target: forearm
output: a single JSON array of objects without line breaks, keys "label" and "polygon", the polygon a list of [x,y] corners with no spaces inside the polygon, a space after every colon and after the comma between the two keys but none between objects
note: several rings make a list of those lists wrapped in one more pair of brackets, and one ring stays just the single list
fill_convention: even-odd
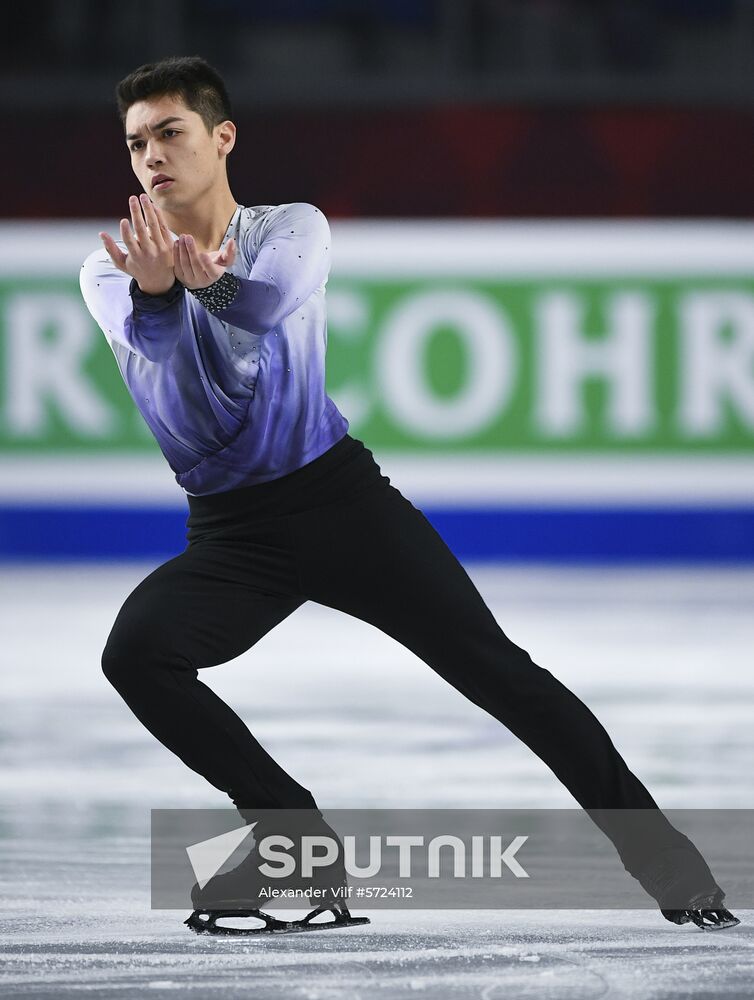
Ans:
[{"label": "forearm", "polygon": [[211,313],[223,321],[253,334],[262,335],[274,329],[296,306],[295,295],[289,303],[286,293],[282,293],[273,281],[254,278],[244,279],[227,271],[218,279],[206,288],[190,290],[192,295]]},{"label": "forearm", "polygon": [[171,356],[180,338],[182,326],[183,300],[185,295],[185,287],[177,280],[169,290],[160,294],[148,294],[142,291],[136,281],[132,280],[129,289],[133,306],[131,314],[126,319],[125,334],[135,351],[151,361],[163,361]]},{"label": "forearm", "polygon": [[273,330],[295,311],[301,309],[313,293],[325,285],[330,269],[330,229],[324,214],[310,203],[291,203],[274,212],[256,239],[245,242],[237,270],[242,270],[243,277],[230,270],[237,255],[235,242],[231,239],[222,250],[212,254],[199,252],[191,235],[181,235],[174,245],[174,273],[203,307],[222,321],[256,335],[265,335]]}]

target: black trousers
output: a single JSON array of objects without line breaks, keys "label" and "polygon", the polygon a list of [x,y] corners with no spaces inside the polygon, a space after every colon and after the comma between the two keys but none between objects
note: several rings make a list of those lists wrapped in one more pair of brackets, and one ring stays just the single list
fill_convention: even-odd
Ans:
[{"label": "black trousers", "polygon": [[273,760],[230,707],[199,679],[198,670],[226,662],[247,650],[307,600],[337,609],[372,624],[407,647],[464,695],[501,722],[546,763],[614,843],[627,870],[635,875],[645,862],[647,838],[637,838],[611,810],[645,810],[654,848],[692,846],[686,837],[671,826],[641,782],[632,774],[594,714],[546,669],[539,666],[505,634],[461,564],[423,514],[391,484],[363,443],[349,434],[305,467],[269,483],[189,499],[188,548],[149,574],[124,601],[101,658],[105,674],[135,714],[154,736],[243,810],[263,808],[316,809],[313,796]]}]

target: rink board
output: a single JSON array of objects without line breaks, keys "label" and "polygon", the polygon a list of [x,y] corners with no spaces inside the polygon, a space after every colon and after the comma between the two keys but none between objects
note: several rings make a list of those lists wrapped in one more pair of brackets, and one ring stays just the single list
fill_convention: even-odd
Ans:
[{"label": "rink board", "polygon": [[[428,506],[421,509],[460,560],[531,562],[615,563],[672,562],[748,563],[754,561],[754,507],[742,507],[699,510],[680,508],[572,508],[556,509],[508,508],[436,509]],[[165,508],[47,507],[6,505],[0,508],[0,557],[9,560],[92,560],[170,558],[185,549],[186,513]]]},{"label": "rink board", "polygon": [[[600,456],[587,459],[523,457],[458,458],[454,455],[413,457],[371,448],[382,471],[401,492],[425,513],[459,559],[498,562],[629,563],[696,562],[745,564],[754,560],[754,463],[746,457],[702,456],[692,459],[658,456],[632,460]],[[67,458],[57,455],[45,460],[15,456],[0,463],[0,559],[18,561],[170,558],[185,548],[187,501],[161,457],[118,456]]]},{"label": "rink board", "polygon": [[[754,559],[754,231],[752,223],[397,221],[332,222],[333,267],[328,284],[328,392],[396,486],[427,515],[459,557],[481,560],[608,562],[678,561],[748,562]],[[185,545],[186,501],[121,380],[110,347],[82,304],[77,279],[82,260],[98,245],[96,233],[113,222],[5,224],[0,231],[0,559],[167,557]]]}]

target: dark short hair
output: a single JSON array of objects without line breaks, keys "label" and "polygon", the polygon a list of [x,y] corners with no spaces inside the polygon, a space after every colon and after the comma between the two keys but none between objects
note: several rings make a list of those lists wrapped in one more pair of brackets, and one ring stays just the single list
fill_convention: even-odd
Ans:
[{"label": "dark short hair", "polygon": [[219,123],[231,118],[231,105],[225,85],[218,72],[199,56],[168,57],[153,63],[144,64],[127,75],[116,87],[116,97],[119,113],[124,126],[128,109],[134,103],[154,97],[177,96],[181,98],[186,107],[200,115],[209,133]]}]

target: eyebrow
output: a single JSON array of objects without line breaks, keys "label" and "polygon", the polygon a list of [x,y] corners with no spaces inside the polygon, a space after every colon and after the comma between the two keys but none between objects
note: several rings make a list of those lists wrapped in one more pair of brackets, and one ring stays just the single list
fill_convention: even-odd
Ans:
[{"label": "eyebrow", "polygon": [[[173,122],[180,121],[185,121],[182,117],[172,116],[166,118],[152,126],[146,126],[151,131],[156,131]],[[139,132],[135,133],[126,134],[126,141],[138,138],[142,133]]]}]

